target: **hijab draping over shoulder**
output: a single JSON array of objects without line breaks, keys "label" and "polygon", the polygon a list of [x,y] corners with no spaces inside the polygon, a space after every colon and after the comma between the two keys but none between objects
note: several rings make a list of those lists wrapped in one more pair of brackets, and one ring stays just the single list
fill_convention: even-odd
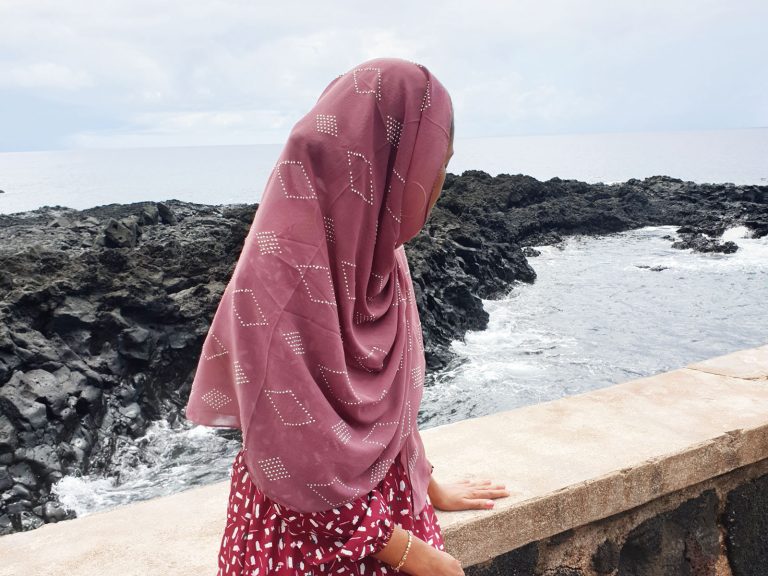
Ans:
[{"label": "hijab draping over shoulder", "polygon": [[203,345],[186,411],[187,419],[203,425],[241,428],[245,460],[251,479],[271,500],[302,513],[328,510],[355,499],[375,488],[399,454],[413,484],[413,512],[418,515],[425,505],[430,469],[416,422],[426,376],[422,332],[403,243],[416,235],[428,217],[430,195],[448,149],[452,116],[449,94],[423,65],[399,59],[372,59],[333,79],[312,108],[293,128],[269,179],[233,273],[221,299]]}]

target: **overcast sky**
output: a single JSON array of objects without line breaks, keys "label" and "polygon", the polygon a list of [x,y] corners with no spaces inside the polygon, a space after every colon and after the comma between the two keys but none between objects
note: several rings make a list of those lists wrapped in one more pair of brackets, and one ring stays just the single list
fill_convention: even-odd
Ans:
[{"label": "overcast sky", "polygon": [[283,141],[294,123],[309,109],[329,81],[363,60],[380,56],[399,56],[427,65],[450,91],[456,108],[456,137],[594,132],[724,129],[768,126],[768,0],[547,0],[386,2],[213,0],[0,0],[0,151],[94,147],[243,144]]}]

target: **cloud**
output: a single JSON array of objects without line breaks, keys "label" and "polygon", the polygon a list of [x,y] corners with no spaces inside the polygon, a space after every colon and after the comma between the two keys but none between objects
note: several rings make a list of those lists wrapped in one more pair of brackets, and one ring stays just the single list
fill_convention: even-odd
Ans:
[{"label": "cloud", "polygon": [[189,112],[164,112],[139,114],[134,117],[122,128],[113,128],[97,131],[83,131],[71,135],[68,140],[69,147],[78,148],[113,148],[154,146],[256,144],[280,142],[292,124],[292,119],[279,110],[258,110],[233,111],[229,110]]},{"label": "cloud", "polygon": [[94,85],[93,80],[87,72],[73,69],[67,66],[51,62],[37,62],[27,65],[12,64],[5,67],[5,72],[0,77],[0,87],[28,89],[45,89],[71,91]]},{"label": "cloud", "polygon": [[[457,125],[465,136],[591,131],[708,128],[768,125],[763,95],[767,92],[768,39],[761,24],[768,20],[768,4],[760,0],[649,0],[641,3],[600,0],[498,0],[469,4],[455,0],[409,3],[399,0],[368,6],[348,1],[258,3],[245,0],[103,0],[97,3],[80,0],[2,0],[0,18],[4,25],[0,43],[0,110],[14,102],[14,115],[30,125],[43,116],[48,124],[35,127],[37,147],[112,146],[134,141],[136,145],[281,141],[331,79],[360,62],[376,56],[399,56],[426,64],[450,90],[457,107]],[[74,109],[83,123],[74,130],[49,112]],[[29,138],[3,135],[0,147],[29,146]]]}]

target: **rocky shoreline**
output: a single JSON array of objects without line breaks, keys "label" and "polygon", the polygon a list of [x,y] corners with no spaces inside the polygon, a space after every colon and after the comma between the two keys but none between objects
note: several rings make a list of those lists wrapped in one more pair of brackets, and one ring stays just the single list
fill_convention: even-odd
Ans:
[{"label": "rocky shoreline", "polygon": [[[258,205],[209,206],[171,200],[163,203],[113,204],[80,211],[61,207],[46,207],[30,212],[0,216],[0,510],[0,535],[72,517],[49,492],[52,484],[65,475],[85,473],[119,475],[111,460],[117,446],[142,435],[152,420],[181,420],[199,351],[219,299],[236,261]],[[730,184],[696,184],[662,176],[610,185],[555,179],[544,182],[525,176],[498,175],[469,170],[460,176],[448,174],[443,193],[423,231],[406,245],[422,322],[429,372],[437,371],[451,360],[450,343],[470,330],[485,329],[488,319],[480,299],[501,297],[518,281],[533,283],[536,276],[527,259],[536,255],[534,245],[559,243],[566,235],[613,233],[649,225],[678,225],[677,236],[668,238],[676,248],[732,253],[738,245],[717,239],[726,228],[743,224],[757,237],[768,235],[768,186],[737,186]]]}]

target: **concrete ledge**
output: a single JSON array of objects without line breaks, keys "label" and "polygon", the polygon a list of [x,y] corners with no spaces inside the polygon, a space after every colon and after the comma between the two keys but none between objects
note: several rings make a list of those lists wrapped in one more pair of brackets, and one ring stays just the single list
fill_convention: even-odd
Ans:
[{"label": "concrete ledge", "polygon": [[[491,478],[505,483],[513,495],[496,501],[495,509],[452,512],[437,511],[449,551],[470,567],[531,543],[631,509],[661,497],[768,458],[768,345],[691,364],[684,368],[545,403],[425,430],[421,433],[438,481],[448,482],[466,477]],[[130,575],[216,574],[216,554],[224,525],[229,482],[222,482],[180,493],[0,538],[0,576],[21,574]]]},{"label": "concrete ledge", "polygon": [[715,358],[703,364],[714,373],[687,367],[536,405],[428,429],[422,435],[437,479],[448,482],[465,477],[490,478],[505,483],[512,496],[497,500],[493,510],[438,513],[448,549],[467,566],[488,560],[531,542],[628,510],[654,499],[768,457],[768,376],[762,377],[768,367],[768,345]]},{"label": "concrete ledge", "polygon": [[98,576],[215,575],[217,571],[217,554],[225,524],[229,482],[225,481],[160,498],[134,503],[67,521],[46,524],[32,531],[16,533],[0,537],[0,576],[89,575]]}]

